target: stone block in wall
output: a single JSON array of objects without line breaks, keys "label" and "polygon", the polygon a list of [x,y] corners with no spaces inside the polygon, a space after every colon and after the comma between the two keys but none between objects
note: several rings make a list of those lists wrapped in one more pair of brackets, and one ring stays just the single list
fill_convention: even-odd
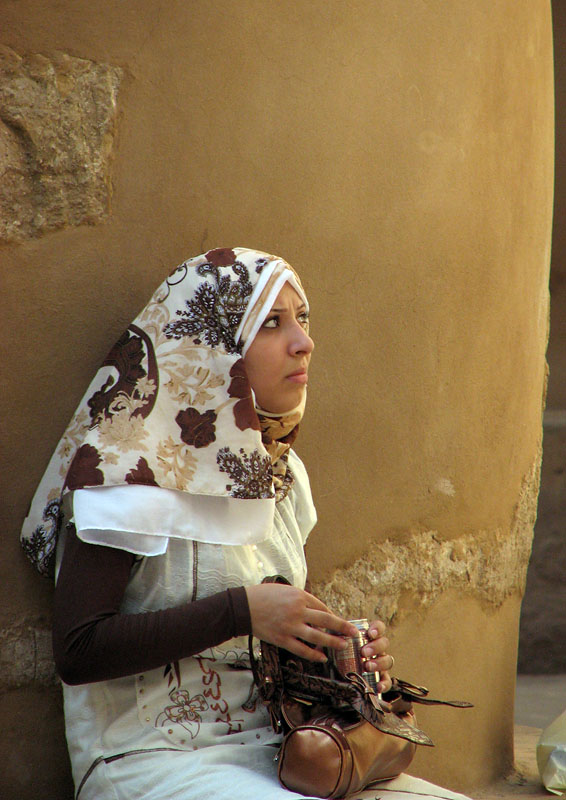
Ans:
[{"label": "stone block in wall", "polygon": [[42,622],[35,620],[21,620],[0,629],[0,695],[6,691],[17,689],[33,684],[37,687],[49,687],[58,685],[59,681],[56,675],[52,654],[51,631]]},{"label": "stone block in wall", "polygon": [[108,215],[111,192],[111,162],[115,139],[117,95],[122,76],[121,68],[59,53],[50,56],[32,54],[22,57],[9,48],[0,45],[0,241],[8,242],[25,240],[68,225],[96,224]]}]

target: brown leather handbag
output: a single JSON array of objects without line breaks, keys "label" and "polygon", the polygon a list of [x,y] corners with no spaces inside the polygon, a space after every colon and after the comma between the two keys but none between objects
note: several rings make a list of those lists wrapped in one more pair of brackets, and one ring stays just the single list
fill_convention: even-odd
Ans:
[{"label": "brown leather handbag", "polygon": [[[346,715],[329,713],[315,716],[306,723],[293,728],[286,734],[277,757],[279,781],[288,789],[311,796],[326,798],[341,798],[353,792],[358,792],[373,782],[395,777],[405,770],[412,761],[416,748],[416,742],[380,731],[369,722],[359,718],[348,719]],[[405,717],[406,722],[414,725],[414,715],[411,711]]]},{"label": "brown leather handbag", "polygon": [[[345,679],[338,671],[330,658],[325,664],[309,661],[262,640],[258,656],[254,654],[253,640],[250,636],[249,646],[251,666],[261,699],[269,710],[274,730],[285,735],[277,756],[279,780],[285,788],[305,795],[326,798],[341,798],[365,788],[371,783],[396,777],[408,767],[414,756],[417,745],[432,746],[433,742],[416,724],[413,703],[440,704],[458,707],[471,707],[470,703],[459,701],[441,701],[428,698],[428,690],[394,678],[392,689],[381,696],[377,695],[360,674],[350,672]],[[287,583],[285,579],[278,576],[270,580]]]}]

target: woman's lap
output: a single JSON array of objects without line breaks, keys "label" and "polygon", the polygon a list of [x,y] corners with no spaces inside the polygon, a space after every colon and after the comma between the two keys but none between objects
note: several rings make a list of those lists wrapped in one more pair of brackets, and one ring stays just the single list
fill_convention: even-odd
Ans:
[{"label": "woman's lap", "polygon": [[[220,745],[190,752],[170,751],[128,755],[113,761],[100,763],[93,771],[80,793],[79,800],[165,800],[204,800],[209,797],[215,800],[298,800],[304,796],[285,790],[278,782],[274,760],[275,748],[251,745]],[[468,800],[464,796],[441,788],[420,779],[404,774],[393,780],[377,784],[373,788],[354,794],[352,800],[439,800]]]}]

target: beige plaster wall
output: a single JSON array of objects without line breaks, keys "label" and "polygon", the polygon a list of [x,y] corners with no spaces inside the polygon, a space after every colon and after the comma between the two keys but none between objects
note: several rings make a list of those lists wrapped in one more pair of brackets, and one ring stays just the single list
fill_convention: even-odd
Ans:
[{"label": "beige plaster wall", "polygon": [[[312,576],[321,595],[344,613],[379,611],[391,622],[399,675],[429,684],[434,694],[472,699],[476,710],[427,712],[423,717],[437,742],[437,752],[418,755],[415,771],[461,789],[487,782],[510,768],[513,685],[518,616],[536,504],[547,327],[547,291],[552,195],[552,57],[549,0],[456,0],[452,3],[387,0],[381,2],[224,0],[57,3],[48,9],[38,0],[4,0],[0,9],[1,43],[17,56],[43,54],[43,79],[63,95],[70,83],[45,77],[61,53],[111,68],[117,77],[117,116],[102,138],[112,161],[102,178],[112,197],[99,195],[96,215],[86,221],[65,206],[50,231],[30,213],[26,239],[6,241],[0,250],[5,305],[2,365],[6,388],[2,400],[4,449],[0,632],[2,747],[8,766],[0,779],[2,797],[70,797],[56,689],[52,685],[48,640],[50,587],[33,574],[19,551],[16,535],[35,485],[92,372],[158,282],[180,260],[215,246],[248,245],[283,254],[301,273],[312,300],[315,349],[308,411],[298,449],[309,467],[321,520],[309,547]],[[2,115],[5,152],[17,162],[17,125]],[[71,176],[61,168],[62,182],[62,197],[70,196]],[[31,188],[47,180],[39,158]],[[70,165],[83,181],[79,158]]]}]

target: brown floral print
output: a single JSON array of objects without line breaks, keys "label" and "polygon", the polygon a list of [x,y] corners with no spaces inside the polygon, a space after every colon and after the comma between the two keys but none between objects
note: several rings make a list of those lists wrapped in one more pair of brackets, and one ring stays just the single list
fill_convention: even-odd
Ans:
[{"label": "brown floral print", "polygon": [[200,277],[211,277],[214,282],[204,281],[197,286],[191,299],[185,301],[185,308],[175,310],[180,319],[166,324],[163,329],[165,337],[179,340],[189,336],[195,345],[200,345],[204,341],[209,348],[223,347],[227,353],[234,354],[239,352],[240,346],[234,338],[253,291],[248,269],[242,262],[235,260],[230,266],[229,272],[209,262],[199,265],[195,270]]},{"label": "brown floral print", "polygon": [[226,447],[218,451],[217,461],[220,471],[227,473],[235,485],[227,483],[226,490],[230,492],[232,497],[243,499],[263,498],[268,499],[274,497],[271,460],[269,456],[262,456],[258,449],[248,455],[242,448],[239,456]]},{"label": "brown floral print", "polygon": [[104,484],[104,476],[102,471],[98,467],[102,460],[96,448],[89,444],[83,444],[77,451],[72,461],[67,474],[66,482],[66,486],[71,490],[82,488],[86,486],[96,486]]},{"label": "brown floral print", "polygon": [[254,405],[251,388],[245,369],[243,359],[239,359],[231,368],[229,374],[232,380],[228,389],[228,396],[235,398],[240,398],[234,406],[233,411],[235,420],[237,427],[241,430],[251,429],[260,430],[260,423]]},{"label": "brown floral print", "polygon": [[153,472],[149,466],[146,459],[144,457],[140,457],[135,468],[131,469],[126,476],[125,479],[128,484],[138,484],[158,486]]},{"label": "brown floral print", "polygon": [[206,257],[207,261],[217,267],[229,266],[236,261],[236,256],[234,252],[231,248],[217,248],[207,252]]},{"label": "brown floral print", "polygon": [[191,407],[187,409],[180,411],[175,418],[177,423],[181,429],[181,439],[187,444],[199,448],[206,447],[216,440],[215,427],[215,423],[217,416],[213,410],[208,410],[201,414],[197,409]]},{"label": "brown floral print", "polygon": [[208,704],[201,693],[190,698],[189,693],[184,689],[179,689],[171,692],[169,696],[173,704],[168,706],[164,710],[157,718],[155,723],[156,727],[162,727],[172,723],[180,725],[189,732],[191,738],[195,738],[198,734],[202,718],[199,712],[208,710]]},{"label": "brown floral print", "polygon": [[[110,351],[102,365],[116,368],[118,375],[118,380],[109,375],[102,387],[87,401],[93,426],[113,415],[117,410],[121,410],[120,398],[130,399],[135,397],[138,401],[132,413],[147,416],[153,407],[156,398],[157,368],[152,345],[145,332],[133,324],[122,335]],[[147,351],[148,371],[141,364],[146,358]]]}]

